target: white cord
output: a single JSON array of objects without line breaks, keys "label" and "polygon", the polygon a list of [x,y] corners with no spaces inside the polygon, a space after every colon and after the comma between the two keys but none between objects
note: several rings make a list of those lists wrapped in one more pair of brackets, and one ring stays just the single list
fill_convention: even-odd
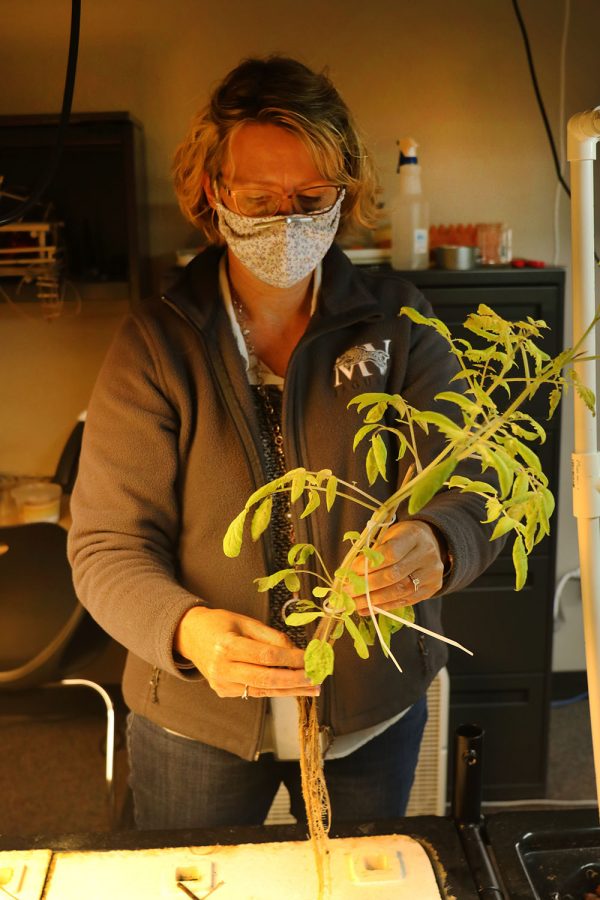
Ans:
[{"label": "white cord", "polygon": [[561,597],[564,589],[570,579],[581,579],[581,571],[579,567],[578,569],[572,570],[564,574],[559,581],[555,589],[554,597],[553,616],[554,623],[564,622],[565,618],[562,612],[560,604]]},{"label": "white cord", "polygon": [[[570,0],[565,0],[564,14],[560,56],[559,99],[559,156],[561,173],[565,178],[565,159],[566,155],[565,142],[565,101],[566,67],[567,48],[570,13]],[[554,255],[553,264],[558,266],[560,254],[560,202],[563,190],[561,183],[557,181],[555,189],[554,216]]]}]

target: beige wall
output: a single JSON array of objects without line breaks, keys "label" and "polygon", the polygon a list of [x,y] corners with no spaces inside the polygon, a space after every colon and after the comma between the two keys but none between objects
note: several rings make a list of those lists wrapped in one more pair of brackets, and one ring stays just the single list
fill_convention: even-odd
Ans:
[{"label": "beige wall", "polygon": [[[503,220],[513,226],[515,255],[552,260],[554,256],[553,220],[555,181],[551,157],[529,78],[522,42],[509,0],[395,0],[303,0],[297,3],[286,0],[84,0],[80,52],[74,108],[81,111],[128,110],[142,122],[146,131],[151,250],[155,261],[169,259],[175,248],[193,245],[195,237],[176,211],[169,180],[169,158],[192,113],[214,83],[244,55],[279,51],[297,56],[313,67],[329,66],[331,75],[354,112],[376,157],[386,192],[392,189],[397,137],[409,133],[418,139],[433,222]],[[97,304],[78,319],[47,324],[23,322],[9,310],[0,307],[0,471],[51,473],[61,446],[78,412],[85,407],[99,362],[123,311],[122,304]],[[10,27],[5,29],[0,64],[0,114],[58,111],[64,77],[70,5],[69,0],[32,0],[10,6]],[[600,103],[599,5],[597,0],[572,0],[566,83],[566,115]],[[520,0],[550,121],[558,134],[559,60],[564,6],[562,0]],[[576,565],[575,531],[571,520],[568,469],[570,421],[565,428],[559,533],[559,573]],[[559,263],[569,263],[567,203],[561,198]]]}]

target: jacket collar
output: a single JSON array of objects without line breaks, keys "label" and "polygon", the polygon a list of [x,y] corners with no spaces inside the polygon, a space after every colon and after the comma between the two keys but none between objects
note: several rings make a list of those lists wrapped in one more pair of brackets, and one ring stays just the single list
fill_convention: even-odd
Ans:
[{"label": "jacket collar", "polygon": [[[378,318],[382,316],[377,300],[366,288],[358,272],[340,248],[334,243],[323,260],[322,281],[317,307],[308,331],[320,331],[343,326],[360,320]],[[206,249],[192,260],[163,297],[194,323],[202,331],[211,323],[219,308],[219,260],[225,248],[213,246]]]}]

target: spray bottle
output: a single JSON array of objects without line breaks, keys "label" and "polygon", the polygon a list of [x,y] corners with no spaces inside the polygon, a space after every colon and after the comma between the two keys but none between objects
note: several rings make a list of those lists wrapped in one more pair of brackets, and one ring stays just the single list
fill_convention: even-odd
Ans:
[{"label": "spray bottle", "polygon": [[428,203],[423,194],[421,183],[421,168],[418,162],[417,151],[418,144],[411,138],[404,138],[398,142],[400,150],[397,171],[398,175],[396,195],[392,205],[392,255],[391,259],[393,268],[403,270],[428,268],[429,263],[429,244],[428,240],[429,214]]}]

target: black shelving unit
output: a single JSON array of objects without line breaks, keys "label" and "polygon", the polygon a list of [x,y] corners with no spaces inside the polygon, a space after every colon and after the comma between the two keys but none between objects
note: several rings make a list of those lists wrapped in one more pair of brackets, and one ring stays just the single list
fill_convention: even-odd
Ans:
[{"label": "black shelving unit", "polygon": [[[144,136],[141,124],[127,112],[72,113],[67,129],[59,166],[40,207],[28,214],[27,221],[38,221],[41,213],[46,221],[59,221],[64,260],[64,276],[75,285],[83,300],[128,299],[134,304],[149,294],[149,276]],[[53,155],[58,131],[58,117],[53,115],[0,116],[0,172],[5,190],[25,197],[31,194]],[[23,300],[34,299],[34,291],[26,283],[14,299]],[[11,205],[5,200],[6,212]]]},{"label": "black shelving unit", "polygon": [[[478,723],[485,731],[483,794],[486,801],[544,797],[546,791],[553,623],[553,596],[555,584],[557,513],[555,509],[550,535],[538,544],[531,555],[526,585],[519,593],[514,590],[514,573],[511,557],[512,539],[490,569],[467,589],[447,597],[444,604],[445,633],[474,650],[474,658],[451,649],[449,666],[451,694],[450,709],[450,735],[463,723]],[[477,269],[463,272],[434,270],[403,272],[403,276],[419,287],[434,307],[435,313],[458,335],[467,315],[483,302],[511,321],[528,317],[542,319],[550,326],[541,346],[552,356],[563,350],[564,269],[552,267],[541,269],[518,269],[499,267]],[[560,406],[551,421],[547,421],[547,394],[538,393],[528,410],[547,430],[547,442],[534,448],[540,457],[553,494],[557,499],[560,457]],[[454,769],[452,744],[450,740],[449,783]]]}]

